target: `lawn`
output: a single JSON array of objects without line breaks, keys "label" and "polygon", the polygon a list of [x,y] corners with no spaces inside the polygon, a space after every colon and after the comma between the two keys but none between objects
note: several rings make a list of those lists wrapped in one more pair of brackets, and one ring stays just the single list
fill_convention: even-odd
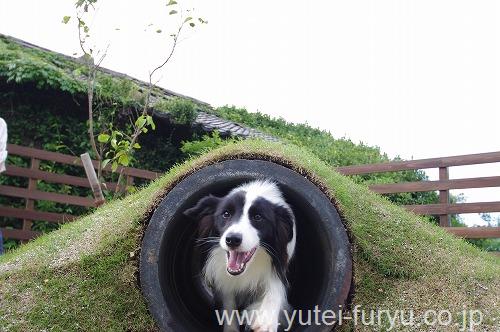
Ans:
[{"label": "lawn", "polygon": [[[483,330],[495,331],[499,324],[500,272],[500,259],[474,247],[369,191],[366,186],[354,183],[305,150],[289,144],[249,140],[230,144],[174,167],[167,174],[136,193],[104,205],[95,212],[39,238],[0,258],[0,331],[150,331],[156,328],[143,300],[138,286],[137,271],[141,237],[149,216],[163,196],[186,175],[200,168],[221,160],[240,158],[270,160],[297,171],[321,188],[337,207],[353,242],[355,292],[353,296],[353,305],[359,305],[366,309],[413,309],[416,316],[429,309],[445,309],[457,315],[465,308],[481,310],[484,318]],[[440,327],[440,331],[457,330],[457,325],[448,328]],[[352,326],[344,325],[342,331],[353,330]],[[406,330],[402,325],[395,330]],[[373,326],[366,330],[376,330]]]}]

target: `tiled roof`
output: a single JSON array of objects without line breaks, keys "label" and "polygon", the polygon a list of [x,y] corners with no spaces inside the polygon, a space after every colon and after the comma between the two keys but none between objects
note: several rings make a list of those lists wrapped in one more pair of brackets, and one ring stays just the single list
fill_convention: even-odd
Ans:
[{"label": "tiled roof", "polygon": [[234,122],[221,118],[215,115],[203,112],[199,112],[197,117],[194,123],[199,125],[206,131],[211,131],[215,130],[219,131],[222,135],[229,135],[242,137],[247,138],[259,138],[274,141],[278,141],[275,137],[265,134],[255,129],[249,127],[243,126]]}]

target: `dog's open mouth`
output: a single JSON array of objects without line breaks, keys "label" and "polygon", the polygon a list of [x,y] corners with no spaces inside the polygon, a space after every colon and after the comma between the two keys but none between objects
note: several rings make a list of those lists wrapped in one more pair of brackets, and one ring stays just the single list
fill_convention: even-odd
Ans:
[{"label": "dog's open mouth", "polygon": [[253,256],[257,248],[255,247],[249,251],[244,252],[240,251],[230,250],[227,253],[228,260],[227,263],[227,271],[232,275],[238,275],[244,272],[246,265],[250,260]]}]

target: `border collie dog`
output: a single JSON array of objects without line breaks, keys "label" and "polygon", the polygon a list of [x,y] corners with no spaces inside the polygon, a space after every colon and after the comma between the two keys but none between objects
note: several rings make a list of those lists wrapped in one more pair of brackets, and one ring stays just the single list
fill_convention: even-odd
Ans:
[{"label": "border collie dog", "polygon": [[[296,238],[295,216],[276,184],[268,180],[256,180],[237,187],[223,197],[207,196],[203,198],[193,207],[185,211],[185,215],[199,221],[199,243],[209,248],[203,271],[204,280],[213,293],[216,302],[230,316],[234,310],[247,311],[248,317],[246,329],[251,328],[254,332],[277,331],[279,323],[283,318],[283,311],[289,308],[287,300],[287,290],[288,284],[286,275],[289,262],[294,253]],[[227,324],[223,327],[225,332],[241,330],[236,318],[231,325]]]}]

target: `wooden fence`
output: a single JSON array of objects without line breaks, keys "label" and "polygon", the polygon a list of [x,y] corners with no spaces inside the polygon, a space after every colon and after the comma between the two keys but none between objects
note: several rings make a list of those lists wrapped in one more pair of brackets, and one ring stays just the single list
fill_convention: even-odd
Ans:
[{"label": "wooden fence", "polygon": [[[440,225],[455,235],[468,238],[500,238],[500,227],[450,227],[450,215],[464,213],[477,213],[500,212],[500,201],[490,202],[450,204],[449,190],[454,189],[500,187],[500,176],[471,178],[465,179],[448,179],[448,168],[454,166],[471,165],[500,162],[500,152],[488,153],[429,159],[340,167],[336,169],[344,175],[359,175],[375,173],[435,168],[439,168],[439,180],[389,184],[379,184],[371,185],[370,189],[381,194],[412,192],[439,191],[439,204],[404,206],[409,210],[422,215],[439,215]],[[0,206],[0,216],[22,219],[22,229],[1,229],[5,237],[24,241],[35,237],[40,234],[31,230],[33,220],[60,223],[69,221],[77,217],[73,215],[39,211],[35,210],[35,201],[43,200],[78,206],[95,207],[94,199],[87,197],[74,196],[58,193],[41,191],[37,189],[37,182],[41,181],[90,188],[87,178],[48,172],[39,169],[41,160],[83,167],[79,157],[9,144],[8,148],[9,154],[30,158],[30,168],[7,165],[6,171],[3,175],[28,178],[28,188],[0,185],[0,195],[25,199],[25,205],[23,209],[4,206]],[[133,168],[123,168],[123,173],[126,177],[128,185],[134,184],[134,177],[149,180],[157,178],[159,173]],[[109,181],[106,185],[108,189],[115,191],[117,184]],[[94,161],[94,168],[99,165]],[[109,167],[104,170],[110,171]]]},{"label": "wooden fence", "polygon": [[500,201],[488,202],[451,204],[449,190],[454,189],[482,188],[491,187],[500,187],[500,176],[459,179],[449,179],[449,167],[458,166],[483,164],[500,162],[500,152],[495,152],[428,159],[404,161],[341,167],[336,170],[345,175],[359,175],[375,173],[436,168],[439,168],[439,180],[388,184],[375,184],[370,186],[371,190],[381,194],[387,194],[411,192],[439,191],[439,204],[404,206],[408,210],[421,215],[434,215],[439,216],[439,224],[450,232],[458,236],[468,238],[500,238],[500,227],[450,227],[450,218],[452,214],[469,213],[479,213],[500,212]]},{"label": "wooden fence", "polygon": [[[30,159],[30,168],[7,165],[6,170],[2,175],[28,178],[28,188],[0,185],[0,195],[25,199],[25,205],[24,209],[4,206],[0,206],[0,216],[22,219],[21,229],[12,229],[2,228],[1,230],[5,238],[17,239],[23,241],[31,239],[39,235],[39,233],[31,230],[33,221],[44,221],[58,223],[62,223],[73,220],[76,216],[67,214],[39,211],[35,210],[35,201],[41,200],[86,207],[95,207],[94,198],[63,194],[38,190],[37,185],[38,181],[90,188],[88,178],[62,174],[58,174],[40,170],[40,161],[48,161],[82,167],[82,174],[83,170],[82,162],[79,157],[16,145],[8,144],[9,155],[24,157]],[[122,170],[128,185],[132,185],[135,178],[151,180],[158,177],[158,173],[134,168],[125,167],[117,170]],[[109,181],[105,186],[111,190],[116,190],[117,184]],[[98,165],[97,161],[93,161],[93,165],[97,169]],[[103,171],[110,172],[110,168],[106,167]]]}]

